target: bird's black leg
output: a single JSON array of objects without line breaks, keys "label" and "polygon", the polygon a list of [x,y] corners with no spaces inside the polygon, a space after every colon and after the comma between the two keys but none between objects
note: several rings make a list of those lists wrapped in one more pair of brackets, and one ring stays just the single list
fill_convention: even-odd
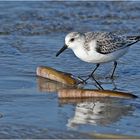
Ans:
[{"label": "bird's black leg", "polygon": [[97,69],[98,68],[100,64],[97,64],[95,68],[92,72],[89,76],[87,76],[89,77],[84,80],[83,81],[85,84],[87,80],[91,78],[94,80],[99,87],[99,88],[103,90],[102,86],[100,85],[98,81],[94,78],[94,74]]},{"label": "bird's black leg", "polygon": [[111,79],[113,79],[114,73],[116,69],[117,65],[117,61],[114,61],[114,66],[113,71],[111,77]]},{"label": "bird's black leg", "polygon": [[90,76],[94,76],[93,75],[97,69],[100,65],[101,64],[96,64],[96,66],[92,73],[91,72]]},{"label": "bird's black leg", "polygon": [[93,75],[91,76],[96,83],[99,87],[99,89],[104,90],[102,86],[100,84],[94,77]]},{"label": "bird's black leg", "polygon": [[100,65],[101,64],[97,64],[95,68],[89,77],[92,77],[93,79],[99,87],[99,88],[103,90],[102,86],[101,86],[97,80],[95,79],[94,74],[97,69]]},{"label": "bird's black leg", "polygon": [[95,68],[89,76],[84,80],[82,81],[86,83],[86,81],[92,77],[93,77],[94,72],[96,71],[100,64],[97,64]]}]

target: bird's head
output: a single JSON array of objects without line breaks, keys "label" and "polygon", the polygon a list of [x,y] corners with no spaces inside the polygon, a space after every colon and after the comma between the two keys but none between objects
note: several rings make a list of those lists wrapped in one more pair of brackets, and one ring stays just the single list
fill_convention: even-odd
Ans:
[{"label": "bird's head", "polygon": [[72,49],[72,50],[76,49],[82,45],[83,46],[84,41],[85,43],[85,35],[81,33],[77,32],[72,32],[68,34],[67,34],[65,38],[65,43],[63,47],[57,52],[56,56],[60,55],[62,52],[68,48]]}]

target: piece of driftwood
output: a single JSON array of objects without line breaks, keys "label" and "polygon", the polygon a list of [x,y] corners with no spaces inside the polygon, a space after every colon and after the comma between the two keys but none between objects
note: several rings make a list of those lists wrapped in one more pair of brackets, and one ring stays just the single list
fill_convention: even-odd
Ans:
[{"label": "piece of driftwood", "polygon": [[45,66],[39,66],[41,67],[37,67],[36,73],[37,75],[48,79],[62,83],[70,86],[74,86],[81,81],[77,79],[72,76],[72,74],[67,73],[59,71],[55,69]]},{"label": "piece of driftwood", "polygon": [[111,102],[109,101],[113,99],[109,98],[99,97],[96,97],[92,98],[59,98],[58,102],[59,100],[59,104],[77,104],[87,102],[91,103],[89,102],[100,102],[105,103],[103,102],[107,103],[105,102]]},{"label": "piece of driftwood", "polygon": [[101,90],[87,89],[60,89],[58,92],[58,97],[61,98],[84,98],[99,97],[112,97],[123,98],[127,99],[134,98],[138,97],[130,93],[126,93],[118,91],[105,90]]}]

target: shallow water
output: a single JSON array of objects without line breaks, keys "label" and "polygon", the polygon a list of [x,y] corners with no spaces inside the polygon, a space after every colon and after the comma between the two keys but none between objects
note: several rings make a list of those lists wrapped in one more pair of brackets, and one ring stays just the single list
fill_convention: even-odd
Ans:
[{"label": "shallow water", "polygon": [[[73,51],[68,50],[57,58],[55,56],[56,53],[64,43],[64,37],[68,32],[75,31],[85,32],[88,31],[109,31],[116,32],[120,34],[133,34],[135,35],[140,34],[140,2],[130,2],[0,2],[0,54],[0,125],[0,138],[91,138],[91,134],[97,133],[116,134],[140,136],[139,124],[140,120],[140,98],[133,100],[109,99],[99,99],[79,101],[71,100],[59,100],[57,96],[57,89],[62,88],[61,85],[36,77],[36,67],[42,65],[50,66],[57,69],[77,75],[90,73],[94,66],[94,65],[85,63],[76,58],[72,52]],[[129,52],[124,57],[120,59],[114,82],[118,89],[131,92],[138,96],[140,91],[139,85],[140,79],[140,54],[140,42],[132,46]],[[103,79],[104,75],[108,75],[111,70],[112,66],[111,64],[106,64],[97,71],[97,78],[105,84],[101,85],[106,89],[113,89],[114,85],[111,81]],[[96,88],[92,82],[85,87],[89,88]]]}]

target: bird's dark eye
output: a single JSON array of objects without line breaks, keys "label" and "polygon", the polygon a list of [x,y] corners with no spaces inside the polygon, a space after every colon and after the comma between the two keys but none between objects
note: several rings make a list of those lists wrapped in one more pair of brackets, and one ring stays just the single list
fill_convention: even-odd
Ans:
[{"label": "bird's dark eye", "polygon": [[73,42],[74,40],[74,38],[71,38],[70,41]]}]

